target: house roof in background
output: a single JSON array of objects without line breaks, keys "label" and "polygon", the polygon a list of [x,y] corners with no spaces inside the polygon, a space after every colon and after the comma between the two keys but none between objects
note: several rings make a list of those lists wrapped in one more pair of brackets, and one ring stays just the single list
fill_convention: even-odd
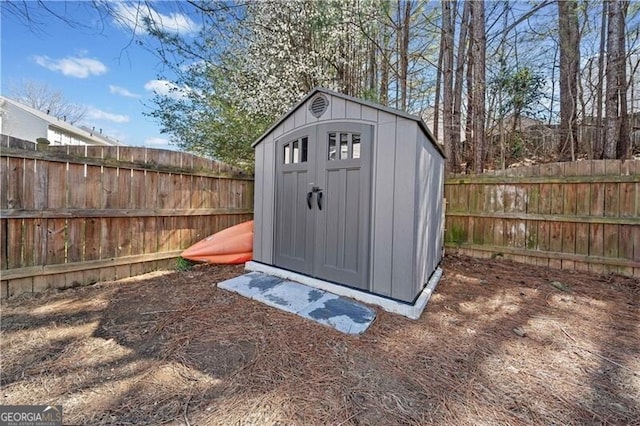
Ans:
[{"label": "house roof in background", "polygon": [[122,145],[120,142],[105,135],[96,134],[88,129],[79,127],[71,124],[63,120],[23,104],[15,100],[0,95],[0,108],[4,105],[5,102],[14,106],[44,121],[51,127],[56,127],[69,133],[71,133],[94,142],[99,145]]}]

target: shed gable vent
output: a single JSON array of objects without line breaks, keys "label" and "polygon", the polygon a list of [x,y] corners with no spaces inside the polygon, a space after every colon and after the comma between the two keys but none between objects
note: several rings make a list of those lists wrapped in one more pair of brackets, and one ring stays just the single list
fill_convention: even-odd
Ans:
[{"label": "shed gable vent", "polygon": [[314,117],[318,118],[324,114],[328,107],[329,102],[326,97],[322,95],[317,95],[312,101],[309,107],[311,113]]}]

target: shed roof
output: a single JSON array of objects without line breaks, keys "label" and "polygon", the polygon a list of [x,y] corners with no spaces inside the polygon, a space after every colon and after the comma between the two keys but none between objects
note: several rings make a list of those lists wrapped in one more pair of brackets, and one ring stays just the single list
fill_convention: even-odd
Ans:
[{"label": "shed roof", "polygon": [[270,127],[253,143],[253,147],[257,146],[261,141],[296,110],[308,100],[318,93],[323,93],[328,95],[337,97],[382,111],[402,117],[416,122],[432,144],[445,159],[445,156],[441,146],[436,141],[433,135],[421,118],[403,111],[372,102],[364,100],[347,95],[324,88],[320,87],[316,87],[297,103],[287,112],[283,115]]}]

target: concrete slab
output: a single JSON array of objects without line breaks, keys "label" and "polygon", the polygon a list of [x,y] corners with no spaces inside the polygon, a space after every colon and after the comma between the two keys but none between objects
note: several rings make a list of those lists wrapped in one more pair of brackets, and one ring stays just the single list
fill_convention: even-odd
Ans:
[{"label": "concrete slab", "polygon": [[283,283],[283,279],[278,277],[268,275],[257,272],[253,272],[218,283],[218,287],[224,289],[232,291],[252,299],[268,290],[270,290]]},{"label": "concrete slab", "polygon": [[411,319],[418,319],[424,310],[443,273],[442,269],[438,268],[434,271],[429,280],[413,304],[398,301],[363,291],[329,282],[272,266],[252,261],[245,263],[245,270],[250,271],[259,272],[300,283],[328,292],[360,301],[369,304],[379,306],[389,312],[402,315]]},{"label": "concrete slab", "polygon": [[375,318],[375,311],[353,300],[343,297],[303,284],[257,272],[252,272],[247,274],[224,281],[218,284],[219,288],[235,292],[243,296],[287,312],[296,314],[302,317],[333,328],[347,334],[361,334],[367,329]]},{"label": "concrete slab", "polygon": [[301,316],[332,327],[339,331],[348,334],[361,334],[366,330],[375,318],[375,311],[361,304],[357,303],[349,299],[328,293],[327,294],[298,313]]},{"label": "concrete slab", "polygon": [[284,281],[279,285],[265,291],[262,295],[260,301],[270,306],[292,313],[297,313],[304,309],[312,303],[325,296],[326,292],[301,284],[288,281]]}]

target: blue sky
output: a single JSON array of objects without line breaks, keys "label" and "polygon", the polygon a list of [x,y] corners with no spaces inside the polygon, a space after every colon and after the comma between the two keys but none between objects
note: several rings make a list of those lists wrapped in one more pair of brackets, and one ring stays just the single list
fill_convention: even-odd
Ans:
[{"label": "blue sky", "polygon": [[[36,10],[34,23],[28,25],[5,8],[6,3],[2,2],[1,29],[1,61],[0,65],[1,93],[7,96],[11,94],[11,86],[20,85],[24,79],[47,84],[50,89],[62,92],[69,102],[87,107],[87,113],[82,123],[103,130],[104,134],[115,138],[125,145],[146,146],[154,148],[178,149],[168,143],[168,135],[160,135],[160,128],[152,118],[142,115],[151,109],[154,89],[163,93],[169,87],[157,77],[164,71],[158,58],[134,41],[147,38],[135,21],[134,9],[130,9],[127,3],[112,3],[124,19],[118,23],[110,17],[101,17],[89,2],[47,2],[46,6],[80,25],[70,25],[40,9]],[[186,34],[196,31],[196,26],[187,16],[167,11],[164,16],[162,10],[157,11],[166,28]],[[28,2],[32,8],[38,7],[36,2]],[[153,6],[162,7],[162,2],[156,2]]]}]

